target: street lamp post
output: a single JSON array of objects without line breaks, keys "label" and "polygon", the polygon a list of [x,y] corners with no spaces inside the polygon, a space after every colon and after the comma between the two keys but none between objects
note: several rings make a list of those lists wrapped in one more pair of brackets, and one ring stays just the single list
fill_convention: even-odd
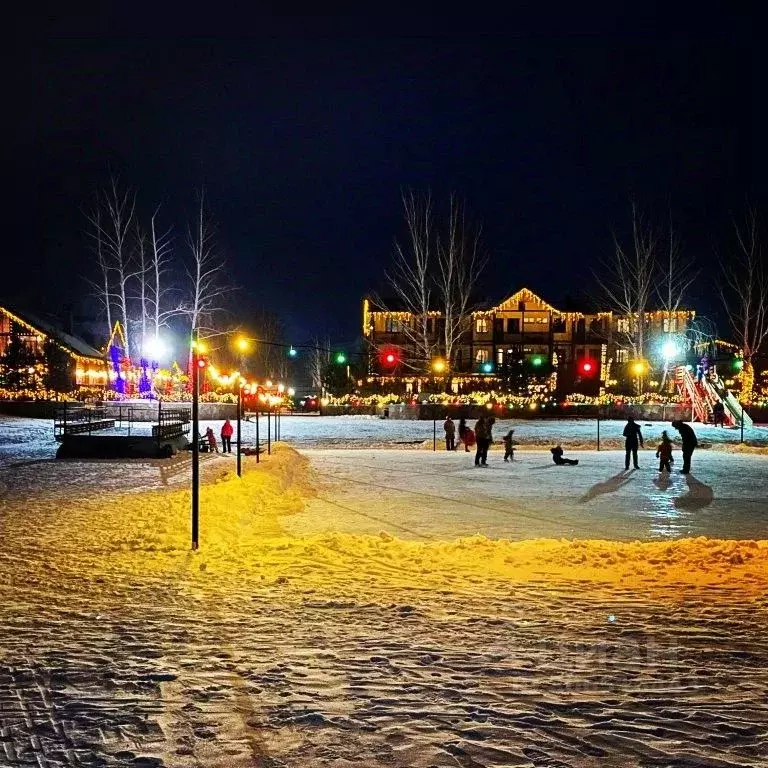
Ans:
[{"label": "street lamp post", "polygon": [[260,406],[257,399],[256,412],[256,460],[257,464],[260,463],[260,428],[259,424],[260,412]]},{"label": "street lamp post", "polygon": [[237,475],[240,478],[242,474],[241,453],[241,425],[242,403],[242,398],[243,388],[242,379],[238,378],[238,389],[237,412],[237,419],[236,423],[237,427],[237,451],[236,455]]},{"label": "street lamp post", "polygon": [[197,551],[199,544],[199,449],[200,445],[199,436],[199,410],[198,406],[199,392],[199,340],[197,328],[193,331],[192,348],[192,433],[193,438],[192,455],[192,493],[191,497],[192,531],[192,549]]},{"label": "street lamp post", "polygon": [[271,402],[268,402],[267,405],[268,427],[268,455],[271,455]]}]

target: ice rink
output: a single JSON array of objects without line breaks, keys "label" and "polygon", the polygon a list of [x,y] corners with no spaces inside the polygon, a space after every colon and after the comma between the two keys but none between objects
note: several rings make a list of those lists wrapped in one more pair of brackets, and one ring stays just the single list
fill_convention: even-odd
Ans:
[{"label": "ice rink", "polygon": [[322,489],[303,514],[285,519],[284,524],[294,535],[334,531],[374,534],[383,530],[401,538],[440,539],[480,534],[493,538],[525,539],[543,537],[593,538],[641,540],[704,536],[719,538],[768,538],[768,457],[700,450],[695,453],[692,474],[658,474],[654,451],[640,451],[640,470],[623,471],[624,453],[617,451],[574,451],[579,467],[554,466],[549,452],[520,451],[513,463],[505,464],[500,451],[491,451],[488,468],[475,468],[472,455],[461,452],[423,452],[380,450],[306,450]]}]

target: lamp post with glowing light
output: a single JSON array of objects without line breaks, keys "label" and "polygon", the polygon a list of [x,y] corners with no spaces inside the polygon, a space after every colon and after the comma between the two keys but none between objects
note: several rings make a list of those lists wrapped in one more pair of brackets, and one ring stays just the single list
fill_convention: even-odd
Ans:
[{"label": "lamp post with glowing light", "polygon": [[199,546],[199,449],[200,445],[199,424],[199,370],[207,366],[207,361],[200,355],[205,352],[205,347],[199,340],[198,330],[194,328],[191,341],[192,351],[192,456],[192,478],[191,501],[192,529],[192,549],[196,550]]}]

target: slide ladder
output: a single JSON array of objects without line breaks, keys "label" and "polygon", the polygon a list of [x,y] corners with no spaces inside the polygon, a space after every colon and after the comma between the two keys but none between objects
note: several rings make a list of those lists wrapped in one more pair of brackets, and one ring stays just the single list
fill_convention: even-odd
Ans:
[{"label": "slide ladder", "polygon": [[700,389],[690,371],[685,366],[678,366],[675,371],[675,379],[678,390],[684,398],[685,402],[692,406],[692,415],[693,419],[704,423],[709,423],[711,419],[712,409],[705,390]]},{"label": "slide ladder", "polygon": [[724,404],[726,421],[732,425],[741,425],[741,419],[743,418],[745,427],[752,427],[753,421],[736,397],[724,387],[719,377],[712,380],[704,382],[704,386],[711,397]]}]

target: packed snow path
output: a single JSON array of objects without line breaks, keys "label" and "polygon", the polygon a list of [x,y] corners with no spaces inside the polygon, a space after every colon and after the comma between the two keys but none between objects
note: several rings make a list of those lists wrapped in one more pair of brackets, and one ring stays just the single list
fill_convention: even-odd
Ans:
[{"label": "packed snow path", "polygon": [[[574,768],[606,766],[753,768],[766,765],[768,733],[768,547],[762,542],[665,541],[660,543],[493,541],[478,539],[424,541],[405,534],[286,536],[286,528],[305,517],[305,500],[319,493],[327,499],[318,516],[345,502],[342,480],[312,478],[307,459],[285,448],[257,466],[249,459],[242,482],[231,476],[232,457],[206,457],[201,519],[202,549],[189,552],[189,495],[182,487],[188,462],[26,462],[0,473],[0,765],[219,766],[415,768],[509,766]],[[368,504],[372,509],[390,492],[370,485]],[[410,460],[449,461],[427,453],[409,455]],[[421,509],[410,499],[412,517]]]},{"label": "packed snow path", "polygon": [[[478,533],[493,538],[525,539],[551,537],[643,540],[697,536],[768,539],[768,456],[695,451],[692,474],[659,473],[654,451],[640,451],[640,470],[624,471],[624,453],[615,451],[582,451],[571,454],[581,462],[575,467],[555,465],[549,452],[518,451],[514,462],[504,463],[501,451],[490,452],[488,468],[474,467],[474,455],[462,451],[414,452],[383,450],[305,450],[318,477],[325,484],[303,512],[283,521],[287,530],[297,535],[335,531],[370,534],[385,530],[399,538],[449,539]],[[679,452],[675,468],[680,466]]]}]

